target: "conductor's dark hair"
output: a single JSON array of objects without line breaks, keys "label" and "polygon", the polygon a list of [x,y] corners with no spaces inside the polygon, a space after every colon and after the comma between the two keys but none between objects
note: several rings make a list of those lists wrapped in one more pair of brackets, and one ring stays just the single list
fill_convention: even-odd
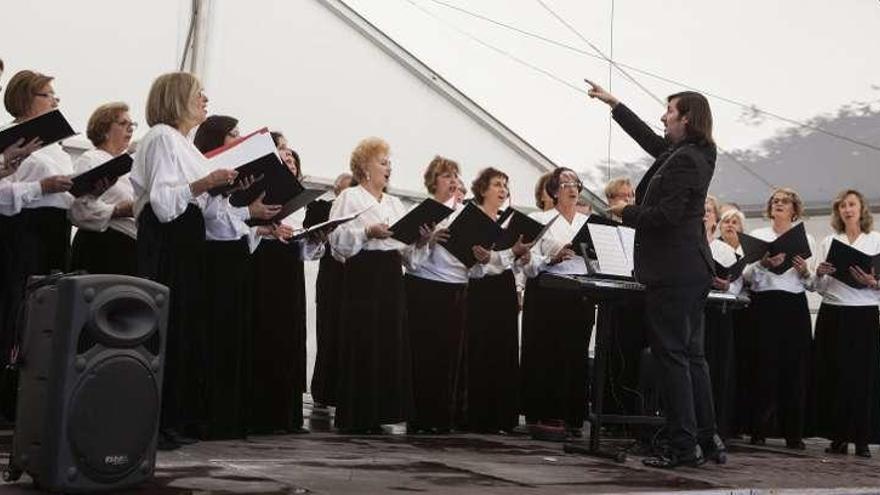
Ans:
[{"label": "conductor's dark hair", "polygon": [[492,179],[499,177],[504,179],[505,183],[509,181],[508,175],[497,169],[492,167],[488,167],[480,171],[476,179],[472,182],[471,189],[474,199],[477,204],[482,204],[484,200],[484,195],[489,189]]},{"label": "conductor's dark hair", "polygon": [[203,154],[223,146],[226,135],[234,129],[238,123],[238,119],[229,116],[221,115],[213,115],[208,117],[198,128],[194,138],[194,144]]},{"label": "conductor's dark hair", "polygon": [[578,182],[581,183],[577,173],[572,169],[565,167],[557,167],[552,173],[546,182],[545,189],[548,194],[552,199],[555,206],[558,202],[559,192],[561,185],[561,175],[564,173],[569,172],[578,178]]},{"label": "conductor's dark hair", "polygon": [[709,103],[705,96],[699,93],[690,91],[686,91],[673,94],[667,97],[667,102],[671,102],[676,99],[675,106],[680,116],[689,118],[686,127],[688,138],[707,144],[714,144],[712,133],[713,120]]}]

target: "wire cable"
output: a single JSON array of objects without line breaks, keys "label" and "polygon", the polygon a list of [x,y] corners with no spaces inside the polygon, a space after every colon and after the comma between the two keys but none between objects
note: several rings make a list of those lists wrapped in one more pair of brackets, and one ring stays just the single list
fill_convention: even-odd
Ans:
[{"label": "wire cable", "polygon": [[[706,96],[737,106],[755,113],[762,114],[787,123],[827,135],[850,143],[880,152],[880,146],[869,143],[801,121],[761,108],[754,104],[745,103],[736,99],[717,94],[671,78],[621,62],[612,60],[613,66],[626,69],[682,88],[702,93]],[[483,21],[563,49],[596,59],[608,61],[606,58],[588,51],[518,27],[460,7],[441,0],[425,0]]]}]

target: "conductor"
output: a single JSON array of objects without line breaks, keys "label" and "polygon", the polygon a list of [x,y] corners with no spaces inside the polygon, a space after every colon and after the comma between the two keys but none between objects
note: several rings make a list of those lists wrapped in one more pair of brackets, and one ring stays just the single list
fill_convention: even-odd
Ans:
[{"label": "conductor", "polygon": [[650,127],[614,96],[596,84],[586,81],[591,87],[587,94],[611,106],[613,119],[655,160],[636,187],[636,204],[611,206],[609,213],[621,217],[626,225],[635,228],[634,275],[645,287],[645,310],[652,353],[659,363],[669,444],[665,451],[642,461],[645,465],[662,468],[674,468],[681,465],[698,466],[710,458],[719,464],[727,461],[725,448],[716,431],[710,376],[704,353],[704,332],[703,309],[711,284],[714,265],[703,227],[704,204],[716,161],[716,149],[712,136],[712,116],[707,98],[696,92],[675,93],[667,98],[667,108],[661,120],[665,128],[665,138],[655,134]]}]

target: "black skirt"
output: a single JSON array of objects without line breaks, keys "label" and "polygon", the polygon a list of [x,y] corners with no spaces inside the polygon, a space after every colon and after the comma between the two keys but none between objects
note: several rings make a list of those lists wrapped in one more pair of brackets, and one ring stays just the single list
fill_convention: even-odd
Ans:
[{"label": "black skirt", "polygon": [[753,384],[755,361],[755,354],[757,327],[754,315],[754,309],[751,305],[744,308],[732,310],[732,316],[735,351],[735,412],[732,417],[734,421],[733,434],[751,434],[753,430],[752,423],[752,414],[754,394],[755,389]]},{"label": "black skirt", "polygon": [[878,397],[875,395],[878,365],[880,367],[880,313],[877,306],[835,306],[822,303],[816,323],[815,340],[816,400],[816,434],[837,441],[864,444],[878,441],[874,431],[878,418],[874,417]]},{"label": "black skirt", "polygon": [[344,266],[328,253],[321,259],[317,277],[315,298],[316,306],[316,356],[311,384],[311,394],[315,402],[326,405],[336,405],[339,361],[339,327]]},{"label": "black skirt", "polygon": [[251,335],[252,312],[251,305],[252,283],[250,276],[250,263],[247,237],[232,241],[207,241],[205,250],[206,262],[205,293],[207,297],[207,329],[206,333],[208,370],[206,389],[209,398],[207,404],[207,437],[211,439],[228,439],[245,437],[247,430],[247,421],[250,403],[251,351]]},{"label": "black skirt", "polygon": [[190,204],[185,212],[170,222],[161,224],[148,203],[139,216],[137,247],[139,275],[167,286],[170,290],[170,303],[166,339],[166,346],[160,427],[174,429],[180,432],[203,429],[205,420],[207,355],[205,335],[207,317],[205,287],[205,227],[202,213],[196,205]]},{"label": "black skirt", "polygon": [[74,236],[71,252],[71,270],[84,270],[92,274],[105,274],[136,275],[137,271],[137,259],[136,240],[120,232],[110,228],[103,232],[88,231],[80,227]]},{"label": "black skirt", "polygon": [[467,424],[470,431],[481,432],[510,431],[518,425],[519,415],[518,400],[519,378],[519,362],[518,305],[514,275],[509,269],[501,274],[471,280],[468,287],[466,320],[468,385]]},{"label": "black skirt", "polygon": [[723,438],[728,438],[734,434],[736,424],[734,417],[736,410],[736,369],[735,346],[733,324],[733,314],[730,310],[724,311],[718,307],[707,306],[705,310],[705,354],[710,373],[717,432]]},{"label": "black skirt", "polygon": [[3,300],[0,304],[4,318],[0,332],[0,362],[6,363],[14,339],[15,327],[19,310],[23,305],[27,280],[31,275],[46,275],[54,271],[64,272],[68,270],[71,226],[67,218],[67,210],[53,207],[24,209],[17,215],[5,218],[4,230],[7,260],[3,285]]},{"label": "black skirt", "polygon": [[345,262],[340,328],[340,347],[339,380],[335,426],[342,431],[375,430],[379,425],[401,422],[409,417],[412,405],[410,347],[405,328],[405,304],[400,254],[395,251],[362,251]]},{"label": "black skirt", "polygon": [[811,342],[811,320],[805,294],[780,291],[756,292],[751,299],[757,326],[755,340],[755,365],[752,371],[753,397],[753,434],[759,437],[781,436],[790,441],[800,440],[805,432],[807,412],[806,392],[809,381]]},{"label": "black skirt", "polygon": [[8,290],[7,285],[8,283],[7,274],[10,270],[11,258],[11,242],[14,236],[13,227],[14,218],[0,214],[0,370],[8,363],[9,351],[13,337],[13,331],[11,328],[7,329],[7,323],[5,316],[7,308],[6,307],[10,302],[7,297]]},{"label": "black skirt", "polygon": [[588,394],[588,348],[595,320],[595,305],[587,303],[578,292],[548,288],[540,286],[539,277],[527,281],[523,319],[521,363],[522,393],[522,408],[528,423],[550,420],[563,420],[570,428],[581,428],[585,419]]},{"label": "black skirt", "polygon": [[464,327],[466,284],[450,284],[408,275],[404,278],[407,308],[407,330],[412,352],[413,411],[408,423],[409,429],[414,431],[426,429],[451,430],[457,420],[463,420],[463,411],[458,410],[463,401],[459,394],[464,388]]},{"label": "black skirt", "polygon": [[253,363],[251,420],[250,431],[257,433],[293,431],[303,426],[303,396],[306,379],[306,300],[303,262],[296,247],[275,241],[262,241],[252,259],[253,283],[253,326],[251,330],[253,345],[252,359]]}]

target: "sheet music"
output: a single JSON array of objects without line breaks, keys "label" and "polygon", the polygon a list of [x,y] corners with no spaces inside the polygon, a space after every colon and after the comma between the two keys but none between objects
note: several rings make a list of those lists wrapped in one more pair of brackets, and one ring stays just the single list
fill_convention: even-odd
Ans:
[{"label": "sheet music", "polygon": [[633,228],[622,226],[618,226],[617,229],[627,259],[628,267],[628,276],[631,276],[634,269],[634,247],[635,231]]},{"label": "sheet music", "polygon": [[628,277],[632,276],[632,258],[627,256],[622,238],[617,227],[597,224],[588,224],[589,231],[598,260],[599,270],[602,274],[621,276]]},{"label": "sheet music", "polygon": [[273,153],[277,155],[277,150],[269,133],[257,132],[230,148],[210,157],[209,162],[212,168],[219,169],[233,169]]}]

